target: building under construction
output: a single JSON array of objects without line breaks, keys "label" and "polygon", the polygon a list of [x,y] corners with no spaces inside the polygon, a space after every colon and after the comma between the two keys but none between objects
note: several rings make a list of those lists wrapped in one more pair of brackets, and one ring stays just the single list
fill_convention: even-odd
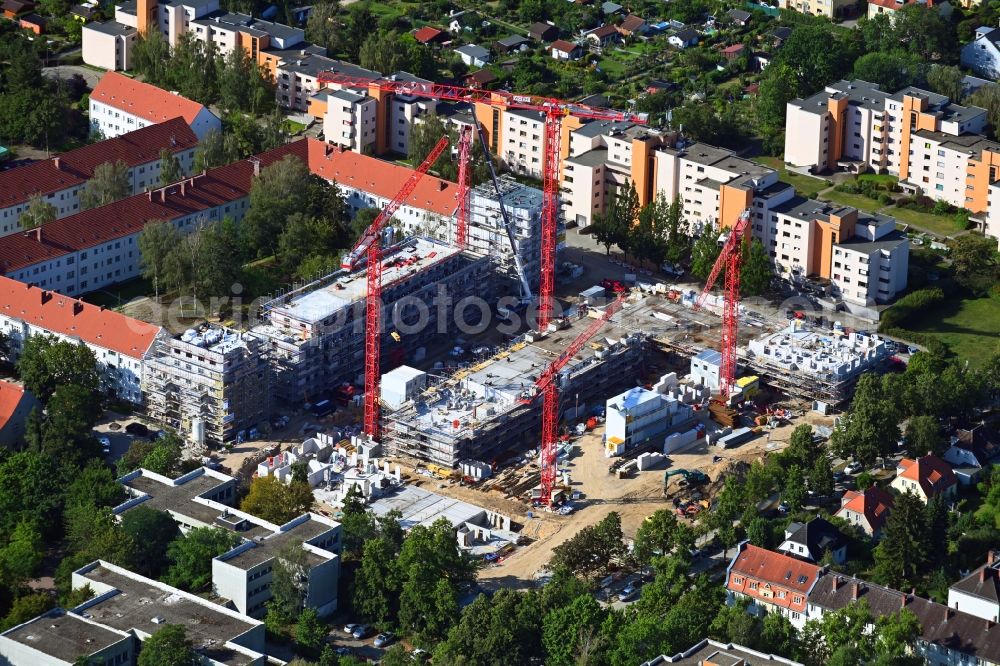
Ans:
[{"label": "building under construction", "polygon": [[[367,287],[364,268],[353,271],[340,270],[270,301],[263,306],[264,324],[254,327],[253,332],[267,340],[274,370],[273,393],[289,405],[322,400],[343,386],[357,384],[364,365],[365,306]],[[468,296],[478,296],[492,303],[493,270],[489,258],[469,251],[462,251],[440,241],[419,237],[408,239],[383,251],[383,321],[387,335],[383,336],[383,356],[389,367],[405,362],[406,351],[412,353],[434,338],[454,334],[457,329],[455,304]],[[463,315],[471,319],[479,309],[470,307]]]},{"label": "building under construction", "polygon": [[[527,404],[521,401],[534,394],[534,381],[593,320],[578,314],[559,330],[540,336],[530,333],[520,338],[510,347],[473,367],[461,370],[439,383],[414,396],[398,409],[385,414],[384,444],[390,455],[408,456],[455,469],[461,460],[471,459],[491,463],[502,459],[514,447],[539,445],[541,418],[541,397]],[[559,374],[560,413],[594,402],[602,404],[607,396],[636,383],[644,356],[645,336],[608,322]],[[601,315],[600,311],[592,310],[591,315]]]},{"label": "building under construction", "polygon": [[168,426],[195,443],[216,446],[238,438],[240,432],[253,428],[270,416],[269,361],[265,342],[253,334],[219,327],[205,327],[201,330],[188,330],[178,338],[160,340],[156,345],[153,356],[144,366],[143,386],[148,416],[163,425]]}]

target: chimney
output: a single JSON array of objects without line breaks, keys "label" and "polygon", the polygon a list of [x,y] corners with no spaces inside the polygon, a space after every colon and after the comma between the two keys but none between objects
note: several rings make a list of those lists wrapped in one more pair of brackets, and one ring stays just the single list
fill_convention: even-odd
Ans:
[{"label": "chimney", "polygon": [[259,176],[261,171],[260,160],[254,157],[250,159],[253,165],[254,177]]},{"label": "chimney", "polygon": [[905,593],[904,592],[901,598],[901,609],[906,607],[907,604],[909,600],[909,595]]},{"label": "chimney", "polygon": [[61,161],[59,156],[53,158],[53,162],[54,166],[57,170],[60,170],[60,167]]},{"label": "chimney", "polygon": [[859,590],[860,586],[859,582],[856,581],[852,583],[851,592],[851,596],[852,600],[857,600],[859,595]]},{"label": "chimney", "polygon": [[840,583],[840,577],[835,575],[831,577],[832,579],[832,591],[835,592],[839,589]]},{"label": "chimney", "polygon": [[52,299],[52,293],[46,289],[41,292],[41,304],[43,305]]},{"label": "chimney", "polygon": [[164,187],[159,190],[160,194],[160,199],[161,203],[165,203],[166,201],[166,188]]},{"label": "chimney", "polygon": [[986,627],[987,631],[993,628],[996,624],[997,623],[991,620],[986,620]]},{"label": "chimney", "polygon": [[42,228],[43,227],[39,226],[35,228],[35,231],[36,239],[38,243],[42,243]]},{"label": "chimney", "polygon": [[944,614],[943,618],[943,622],[947,622],[949,619],[951,615],[951,611],[949,607],[945,606],[943,606],[943,610]]},{"label": "chimney", "polygon": [[979,574],[979,582],[982,583],[986,581],[987,577],[988,568],[989,567],[985,566],[980,569]]},{"label": "chimney", "polygon": [[443,180],[439,180],[438,183],[438,191],[442,191],[446,189],[447,183]]},{"label": "chimney", "polygon": [[74,301],[73,306],[73,317],[79,314],[83,311],[84,307],[83,303],[79,301]]},{"label": "chimney", "polygon": [[152,194],[152,190],[147,190],[147,197],[150,202],[152,202],[153,199]]},{"label": "chimney", "polygon": [[181,197],[184,197],[186,193],[186,187],[187,181],[185,180],[180,182],[180,193]]}]

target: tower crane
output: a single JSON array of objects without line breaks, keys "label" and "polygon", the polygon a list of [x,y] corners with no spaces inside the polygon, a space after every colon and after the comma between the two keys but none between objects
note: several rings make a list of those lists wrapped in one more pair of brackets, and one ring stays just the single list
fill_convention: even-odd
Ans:
[{"label": "tower crane", "polygon": [[536,111],[544,114],[543,202],[542,209],[541,262],[537,329],[541,331],[546,329],[553,316],[555,267],[556,258],[560,148],[560,129],[563,116],[574,116],[579,118],[644,123],[645,118],[636,114],[592,107],[552,98],[421,81],[407,81],[390,78],[374,78],[353,76],[332,72],[321,72],[317,78],[318,84],[337,85],[350,88],[375,88],[382,92],[473,104],[480,103],[504,108]]},{"label": "tower crane", "polygon": [[458,155],[459,164],[458,169],[458,203],[455,245],[460,249],[466,249],[468,242],[468,233],[470,198],[469,184],[470,180],[471,162],[472,127],[464,126],[460,132]]},{"label": "tower crane", "polygon": [[367,283],[365,337],[365,382],[364,405],[364,431],[374,442],[379,439],[381,369],[380,364],[381,342],[381,296],[382,256],[381,237],[384,225],[412,193],[421,179],[448,146],[448,137],[442,137],[425,159],[412,173],[395,196],[385,207],[365,231],[342,263],[342,267],[352,269],[357,266],[362,256],[366,256],[367,268]]},{"label": "tower crane", "polygon": [[541,492],[539,500],[542,504],[550,505],[556,474],[556,443],[558,436],[558,414],[559,392],[557,381],[559,373],[582,348],[621,307],[627,297],[627,291],[607,305],[601,316],[590,323],[584,331],[574,339],[555,361],[540,374],[533,387],[534,392],[520,399],[523,404],[529,404],[541,393],[543,412],[542,418],[540,464],[541,472]]},{"label": "tower crane", "polygon": [[730,231],[729,235],[695,304],[696,309],[702,307],[720,272],[725,268],[721,347],[722,365],[720,371],[720,398],[723,402],[727,401],[731,393],[735,378],[737,359],[736,351],[740,294],[739,290],[740,284],[743,243],[750,229],[750,208],[742,212]]}]

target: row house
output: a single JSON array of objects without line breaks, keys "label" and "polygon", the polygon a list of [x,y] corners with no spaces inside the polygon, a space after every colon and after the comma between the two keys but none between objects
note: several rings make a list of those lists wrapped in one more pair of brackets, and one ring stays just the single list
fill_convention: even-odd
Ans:
[{"label": "row house", "polygon": [[130,192],[135,195],[160,184],[160,151],[167,150],[177,159],[184,174],[190,173],[198,140],[187,123],[179,116],[164,122],[134,130],[126,134],[82,147],[48,159],[39,160],[24,166],[0,172],[0,236],[21,231],[20,217],[27,208],[32,197],[37,196],[54,207],[57,219],[80,212],[80,195],[97,167],[104,163],[122,162],[127,166]]},{"label": "row house", "polygon": [[87,346],[94,353],[106,392],[120,400],[140,405],[142,401],[141,382],[143,365],[150,356],[156,343],[166,335],[160,327],[137,320],[100,306],[94,305],[27,283],[0,276],[0,331],[8,340],[11,360],[16,360],[22,351],[26,340],[32,336],[45,335]]},{"label": "row house", "polygon": [[162,89],[109,70],[103,76],[89,96],[89,115],[92,130],[104,138],[112,138],[142,128],[180,117],[187,123],[199,141],[204,139],[209,132],[222,132],[221,120],[202,104]]}]

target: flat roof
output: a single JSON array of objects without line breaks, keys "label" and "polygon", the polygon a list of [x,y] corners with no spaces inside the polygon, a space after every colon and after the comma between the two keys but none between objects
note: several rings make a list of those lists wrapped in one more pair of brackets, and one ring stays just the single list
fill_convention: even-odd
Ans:
[{"label": "flat roof", "polygon": [[873,241],[857,236],[839,243],[835,246],[844,249],[869,254],[873,252],[884,250],[891,250],[909,241],[905,234],[898,230],[894,230],[879,239]]},{"label": "flat roof", "polygon": [[98,596],[96,601],[81,605],[77,610],[82,616],[118,631],[129,632],[134,630],[151,635],[169,623],[184,626],[195,648],[207,656],[229,663],[249,663],[247,656],[224,647],[225,642],[234,640],[259,626],[260,622],[187,593],[108,564],[99,561],[74,573],[94,583],[95,589],[112,588],[118,592]]},{"label": "flat roof", "polygon": [[634,126],[634,123],[626,121],[616,121],[592,120],[584,124],[579,128],[573,131],[573,134],[582,136],[592,138],[609,134],[613,132],[622,132]]},{"label": "flat roof", "polygon": [[400,525],[406,530],[418,525],[429,526],[441,518],[446,518],[455,527],[467,522],[472,522],[484,513],[485,509],[465,502],[440,495],[409,485],[404,485],[391,495],[380,497],[368,506],[375,515],[381,517],[393,510],[401,511]]},{"label": "flat roof", "polygon": [[85,25],[84,28],[105,34],[115,36],[124,36],[136,33],[136,29],[113,20],[109,20],[104,22],[90,22]]},{"label": "flat roof", "polygon": [[5,638],[30,647],[52,657],[72,664],[81,656],[90,656],[127,638],[126,634],[117,632],[60,609],[55,609],[7,631],[0,635]]},{"label": "flat roof", "polygon": [[[346,307],[363,300],[367,294],[366,269],[362,269],[346,274],[329,284],[292,299],[287,303],[273,308],[274,313],[310,323],[317,323]],[[461,253],[459,249],[439,241],[418,237],[399,245],[394,252],[385,254],[383,262],[383,288],[395,282],[404,280],[433,265],[448,258]]]},{"label": "flat roof", "polygon": [[[309,519],[301,522],[288,529],[261,538],[253,539],[254,546],[241,550],[231,557],[221,557],[225,562],[242,569],[247,570],[275,557],[289,544],[301,545],[335,528],[320,522],[309,515]],[[306,566],[315,566],[328,560],[303,548],[305,562]]]}]

